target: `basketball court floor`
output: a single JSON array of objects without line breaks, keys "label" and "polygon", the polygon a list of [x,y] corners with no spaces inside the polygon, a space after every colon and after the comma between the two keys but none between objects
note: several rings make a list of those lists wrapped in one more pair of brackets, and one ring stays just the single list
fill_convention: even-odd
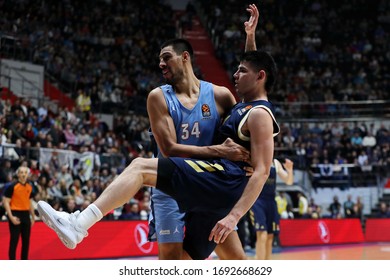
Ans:
[{"label": "basketball court floor", "polygon": [[[272,256],[272,260],[390,260],[390,242],[388,243],[367,243],[335,245],[319,246],[292,247],[284,248],[275,248]],[[156,260],[158,256],[151,256],[153,257],[139,258],[132,258],[130,259]],[[254,254],[253,250],[247,251],[249,260],[254,258]],[[210,259],[218,259],[216,255],[213,253]]]}]

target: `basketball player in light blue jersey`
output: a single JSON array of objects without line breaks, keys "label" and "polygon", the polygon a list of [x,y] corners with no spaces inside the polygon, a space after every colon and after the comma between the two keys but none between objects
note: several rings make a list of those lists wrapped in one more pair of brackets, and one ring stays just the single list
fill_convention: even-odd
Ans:
[{"label": "basketball player in light blue jersey", "polygon": [[[160,54],[160,67],[167,84],[153,90],[148,97],[148,111],[153,133],[159,148],[158,157],[171,156],[184,156],[205,158],[225,156],[233,160],[247,155],[238,153],[236,158],[232,151],[218,150],[219,146],[207,147],[201,151],[195,150],[191,147],[184,147],[179,144],[188,145],[207,146],[212,144],[214,133],[220,124],[220,119],[235,103],[235,99],[227,88],[214,85],[204,81],[198,80],[193,72],[192,63],[193,50],[190,44],[183,40],[179,39],[163,43]],[[152,210],[149,220],[149,240],[153,241],[157,240],[159,249],[159,259],[179,259],[186,258],[184,249],[188,246],[193,246],[196,235],[192,237],[191,226],[204,218],[200,213],[185,213],[180,211],[176,201],[165,193],[157,189],[153,189],[151,206]],[[245,253],[240,244],[238,234],[234,231],[223,245],[217,247],[216,251],[220,259],[246,259]],[[258,12],[256,6],[252,5],[248,9],[251,15],[249,21],[245,23],[246,28],[254,30],[258,19]],[[253,44],[254,34],[249,34],[246,44]],[[242,150],[228,140],[228,144],[238,151]],[[186,227],[186,234],[184,239],[184,231]]]}]

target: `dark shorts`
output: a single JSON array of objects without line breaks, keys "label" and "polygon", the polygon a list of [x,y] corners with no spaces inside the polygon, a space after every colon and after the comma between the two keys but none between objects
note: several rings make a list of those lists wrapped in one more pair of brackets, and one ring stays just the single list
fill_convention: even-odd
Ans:
[{"label": "dark shorts", "polygon": [[247,183],[248,178],[241,166],[227,160],[198,160],[183,158],[167,158],[158,160],[158,175],[156,187],[175,198],[181,210],[186,212],[186,228],[183,247],[193,259],[204,259],[208,257],[215,248],[216,244],[208,241],[208,237],[212,229],[217,222],[228,214],[240,197]]},{"label": "dark shorts", "polygon": [[279,214],[277,210],[277,206],[276,202],[274,198],[270,197],[271,198],[258,198],[250,210],[250,214],[251,220],[256,231],[267,231],[267,233],[277,235],[280,230],[279,226],[280,220]]}]

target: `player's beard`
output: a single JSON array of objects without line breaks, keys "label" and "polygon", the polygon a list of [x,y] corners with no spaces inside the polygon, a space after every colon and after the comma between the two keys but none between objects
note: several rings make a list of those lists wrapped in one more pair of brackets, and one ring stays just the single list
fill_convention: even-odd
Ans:
[{"label": "player's beard", "polygon": [[165,78],[166,83],[173,86],[179,81],[183,78],[184,75],[183,70],[179,70],[174,73],[170,70],[171,76],[169,78]]}]

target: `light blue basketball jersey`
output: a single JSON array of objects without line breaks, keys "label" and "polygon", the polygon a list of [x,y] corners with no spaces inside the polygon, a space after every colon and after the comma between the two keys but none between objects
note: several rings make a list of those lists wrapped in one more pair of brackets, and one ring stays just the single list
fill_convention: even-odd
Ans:
[{"label": "light blue basketball jersey", "polygon": [[198,101],[194,107],[190,110],[183,106],[178,99],[171,85],[167,85],[161,86],[167,104],[168,110],[174,122],[176,130],[177,142],[180,144],[202,146],[207,146],[212,144],[215,132],[220,122],[220,117],[216,107],[214,96],[213,88],[212,84],[204,81],[200,81],[200,93]]},{"label": "light blue basketball jersey", "polygon": [[[173,120],[176,130],[177,142],[180,144],[202,146],[207,146],[212,145],[215,133],[220,123],[220,116],[217,109],[214,96],[213,84],[205,81],[200,81],[200,92],[198,100],[195,106],[191,109],[184,107],[178,99],[171,85],[165,85],[161,86],[166,102],[169,113]],[[150,224],[149,229],[149,239],[153,241],[158,238],[159,243],[182,242],[184,237],[184,213],[180,212],[177,203],[172,197],[157,189],[152,189],[152,212],[149,219]],[[159,150],[158,157],[163,157]]]}]

